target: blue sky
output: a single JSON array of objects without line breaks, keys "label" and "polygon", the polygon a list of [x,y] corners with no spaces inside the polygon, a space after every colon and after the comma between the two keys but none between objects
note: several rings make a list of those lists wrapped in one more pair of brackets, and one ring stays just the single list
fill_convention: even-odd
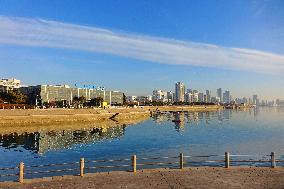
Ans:
[{"label": "blue sky", "polygon": [[231,90],[234,97],[239,96],[249,96],[255,93],[265,99],[284,98],[284,1],[280,0],[269,1],[265,0],[250,1],[246,0],[230,1],[180,1],[151,0],[139,1],[99,1],[51,0],[47,1],[27,0],[0,0],[0,77],[15,77],[21,79],[24,84],[61,84],[66,83],[72,85],[76,83],[102,85],[107,88],[120,90],[132,95],[142,95],[151,94],[152,90],[158,88],[168,90],[173,90],[175,81],[183,81],[187,87],[201,90],[212,89],[213,95],[218,87]]}]

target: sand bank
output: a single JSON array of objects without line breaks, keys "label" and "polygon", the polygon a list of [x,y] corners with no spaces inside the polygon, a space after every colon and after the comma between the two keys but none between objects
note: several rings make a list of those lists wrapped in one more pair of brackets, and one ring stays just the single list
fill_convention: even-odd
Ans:
[{"label": "sand bank", "polygon": [[98,109],[100,108],[92,109],[40,109],[16,109],[0,110],[0,127],[17,126],[44,125],[52,125],[78,123],[97,123],[112,120],[120,122],[122,121],[139,119],[141,118],[150,117],[152,111],[158,111],[156,110],[165,111],[215,111],[224,107],[218,106],[149,106],[151,107],[125,108],[120,108]]}]

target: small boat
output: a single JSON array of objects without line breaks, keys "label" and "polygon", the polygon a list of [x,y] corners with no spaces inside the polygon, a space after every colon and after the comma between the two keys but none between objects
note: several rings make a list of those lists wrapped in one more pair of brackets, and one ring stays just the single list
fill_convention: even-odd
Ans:
[{"label": "small boat", "polygon": [[181,120],[172,120],[172,122],[181,122]]}]

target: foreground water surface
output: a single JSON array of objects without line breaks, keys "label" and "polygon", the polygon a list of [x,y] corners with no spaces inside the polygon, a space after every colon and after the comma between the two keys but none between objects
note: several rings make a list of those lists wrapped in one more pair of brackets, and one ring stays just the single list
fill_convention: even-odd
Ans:
[{"label": "foreground water surface", "polygon": [[223,155],[226,150],[233,154],[241,154],[256,155],[260,157],[270,154],[272,151],[276,152],[278,159],[283,159],[284,151],[284,108],[277,107],[269,108],[262,107],[243,110],[223,110],[212,112],[193,112],[175,113],[165,112],[161,114],[154,115],[146,121],[133,125],[120,125],[105,129],[103,128],[97,128],[87,129],[75,130],[47,131],[31,133],[20,133],[0,134],[0,167],[6,167],[15,166],[21,161],[25,162],[25,165],[30,165],[62,162],[77,161],[82,157],[89,159],[109,159],[128,158],[135,153],[138,156],[169,156],[178,155],[181,151],[186,155]]}]

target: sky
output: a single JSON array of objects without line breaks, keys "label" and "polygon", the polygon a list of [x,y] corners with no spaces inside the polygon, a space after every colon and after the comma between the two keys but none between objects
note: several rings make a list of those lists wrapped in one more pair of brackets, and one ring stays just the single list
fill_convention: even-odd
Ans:
[{"label": "sky", "polygon": [[168,0],[147,0],[141,1],[123,0],[86,0],[82,1],[68,0],[0,0],[0,78],[18,78],[26,85],[49,84],[90,85],[103,86],[108,89],[124,91],[127,95],[150,95],[154,89],[174,90],[174,82],[183,81],[187,87],[203,91],[209,88],[214,96],[218,87],[231,91],[233,97],[248,97],[255,93],[262,99],[284,98],[284,0],[242,0],[234,1],[218,0],[214,1]]}]

